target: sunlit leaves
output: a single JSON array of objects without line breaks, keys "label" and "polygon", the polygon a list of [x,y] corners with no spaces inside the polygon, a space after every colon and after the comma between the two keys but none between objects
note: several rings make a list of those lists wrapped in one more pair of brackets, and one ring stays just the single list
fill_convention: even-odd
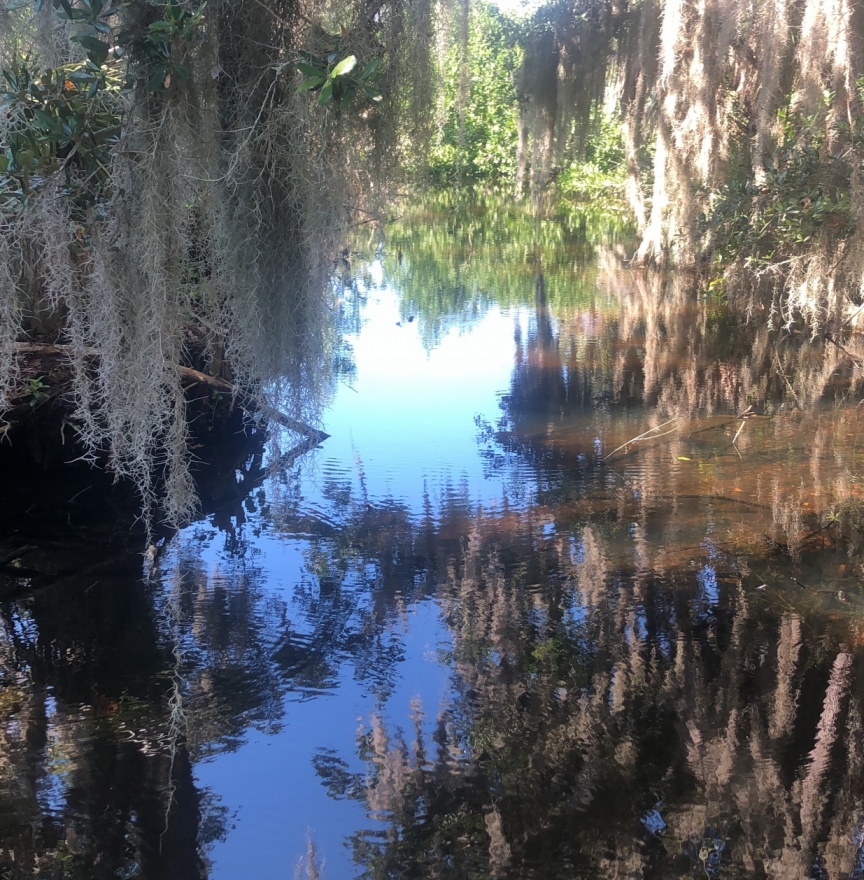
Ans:
[{"label": "sunlit leaves", "polygon": [[357,59],[355,55],[349,55],[337,64],[335,66],[330,74],[331,80],[348,74],[353,70],[357,63]]},{"label": "sunlit leaves", "polygon": [[514,81],[522,59],[522,52],[512,23],[486,3],[471,4],[469,13],[467,43],[463,45],[461,34],[451,34],[451,48],[441,63],[443,123],[435,137],[429,157],[430,171],[437,182],[511,179],[514,173],[518,134],[517,102]]},{"label": "sunlit leaves", "polygon": [[333,38],[335,42],[334,49],[322,57],[308,52],[301,53],[303,60],[295,62],[297,69],[306,77],[298,87],[298,92],[317,92],[317,102],[320,106],[333,105],[340,109],[353,103],[359,96],[374,102],[381,101],[381,94],[374,84],[381,60],[376,58],[366,65],[359,75],[353,74],[359,62],[355,54],[342,55],[340,47],[345,35]]}]

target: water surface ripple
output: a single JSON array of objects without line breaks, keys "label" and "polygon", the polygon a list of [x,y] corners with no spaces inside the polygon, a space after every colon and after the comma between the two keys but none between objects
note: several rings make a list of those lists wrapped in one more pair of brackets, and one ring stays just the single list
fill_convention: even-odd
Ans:
[{"label": "water surface ripple", "polygon": [[89,878],[454,878],[864,878],[864,654],[862,650],[860,370],[839,352],[737,320],[714,301],[620,266],[613,223],[592,214],[538,221],[501,206],[485,211],[428,210],[393,225],[380,249],[357,246],[350,273],[335,280],[341,326],[340,377],[322,423],[331,436],[318,451],[272,475],[232,513],[206,518],[175,536],[156,560],[155,576],[144,584],[134,567],[67,578],[0,605],[0,877]]}]

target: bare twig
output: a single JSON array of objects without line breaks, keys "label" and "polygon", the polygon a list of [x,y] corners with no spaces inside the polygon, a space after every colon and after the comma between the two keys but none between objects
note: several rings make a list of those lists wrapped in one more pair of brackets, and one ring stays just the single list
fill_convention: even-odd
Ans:
[{"label": "bare twig", "polygon": [[[677,421],[677,417],[656,426],[629,440],[615,449],[606,456],[604,457],[603,461],[606,461],[618,452],[633,443],[643,439],[647,438],[655,432]],[[664,436],[669,433],[674,433],[670,431],[658,436]]]},{"label": "bare twig", "polygon": [[800,410],[800,402],[796,392],[782,368],[776,348],[772,348],[772,351],[779,375],[782,377],[789,391],[795,400],[797,406]]},{"label": "bare twig", "polygon": [[864,310],[864,303],[856,308],[854,312],[845,320],[841,326],[845,327],[849,326],[861,311]]},{"label": "bare twig", "polygon": [[260,404],[250,399],[245,395],[234,384],[194,369],[177,365],[173,365],[180,375],[199,383],[209,385],[219,390],[237,397],[241,407],[252,416],[259,411],[272,420],[291,430],[319,443],[328,438],[329,435],[285,414],[266,404]]}]

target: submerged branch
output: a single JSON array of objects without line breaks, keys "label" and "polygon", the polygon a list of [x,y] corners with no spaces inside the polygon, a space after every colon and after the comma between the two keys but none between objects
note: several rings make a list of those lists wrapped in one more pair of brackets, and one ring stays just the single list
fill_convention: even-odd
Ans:
[{"label": "submerged branch", "polygon": [[328,438],[330,435],[289,416],[270,406],[253,400],[235,385],[227,381],[188,367],[177,365],[171,365],[182,376],[200,384],[205,384],[236,397],[244,410],[251,415],[262,413],[268,418],[295,432],[319,443]]},{"label": "submerged branch", "polygon": [[800,401],[794,387],[783,370],[776,348],[775,347],[772,351],[778,373],[783,379],[786,385],[787,389],[795,400],[796,404],[800,410],[801,406]]},{"label": "submerged branch", "polygon": [[[629,440],[615,449],[606,456],[604,457],[603,462],[607,461],[620,450],[624,449],[631,444],[640,440],[647,438],[655,432],[673,423],[677,422],[677,417],[675,417]],[[664,433],[672,433],[671,431]]]}]

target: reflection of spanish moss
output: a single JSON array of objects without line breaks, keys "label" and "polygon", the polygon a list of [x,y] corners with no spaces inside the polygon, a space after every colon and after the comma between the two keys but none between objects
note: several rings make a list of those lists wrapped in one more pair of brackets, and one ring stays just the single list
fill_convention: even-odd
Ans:
[{"label": "reflection of spanish moss", "polygon": [[572,546],[552,540],[516,547],[476,530],[443,570],[438,594],[453,643],[453,689],[429,727],[423,706],[412,702],[413,740],[375,714],[359,733],[360,754],[367,759],[367,772],[356,777],[330,759],[326,765],[331,789],[363,800],[372,814],[391,823],[385,838],[361,832],[354,836],[355,857],[371,877],[390,877],[434,852],[441,876],[495,876],[509,867],[524,877],[617,876],[688,876],[702,869],[725,876],[808,876],[814,861],[831,877],[849,876],[858,856],[856,797],[864,780],[864,755],[856,742],[861,710],[857,673],[861,653],[840,647],[827,620],[821,640],[800,644],[800,620],[712,572],[658,575],[611,571],[605,563],[605,541],[596,529],[585,529]]},{"label": "reflection of spanish moss", "polygon": [[[766,541],[798,553],[814,542],[833,543],[842,533],[838,510],[854,512],[846,536],[853,541],[862,496],[856,478],[860,455],[857,440],[860,411],[843,403],[858,396],[862,376],[853,350],[786,339],[760,325],[739,323],[720,305],[695,297],[686,282],[663,284],[655,277],[609,267],[599,277],[610,298],[592,303],[548,304],[542,272],[537,275],[533,315],[525,333],[517,326],[515,360],[509,395],[502,399],[502,417],[496,425],[480,425],[491,467],[505,467],[508,461],[530,461],[540,468],[543,499],[554,505],[571,498],[575,511],[595,512],[605,504],[620,515],[640,507],[648,520],[666,517],[666,534],[685,538],[685,548],[701,542],[700,522],[687,518],[708,516],[715,526],[713,541],[747,546]],[[807,465],[789,467],[790,456]]]},{"label": "reflection of spanish moss", "polygon": [[[175,798],[177,791],[174,775],[174,769],[178,756],[178,750],[185,752],[185,745],[188,726],[188,717],[184,707],[183,692],[185,684],[184,673],[184,655],[182,647],[180,626],[179,583],[176,588],[170,589],[165,604],[165,633],[171,644],[171,654],[173,661],[170,694],[168,698],[168,734],[169,776],[168,799],[165,816],[165,825],[160,844],[160,849],[170,826],[171,812],[175,804]],[[181,761],[185,755],[180,754]]]},{"label": "reflection of spanish moss", "polygon": [[20,606],[4,606],[0,640],[6,698],[0,702],[3,735],[0,741],[0,794],[5,807],[0,825],[0,865],[7,877],[86,878],[139,872],[143,877],[196,878],[204,876],[197,848],[201,808],[188,755],[173,742],[163,694],[168,681],[160,676],[168,657],[159,650],[152,608],[140,589],[136,574],[103,578],[101,582],[69,578]]}]

